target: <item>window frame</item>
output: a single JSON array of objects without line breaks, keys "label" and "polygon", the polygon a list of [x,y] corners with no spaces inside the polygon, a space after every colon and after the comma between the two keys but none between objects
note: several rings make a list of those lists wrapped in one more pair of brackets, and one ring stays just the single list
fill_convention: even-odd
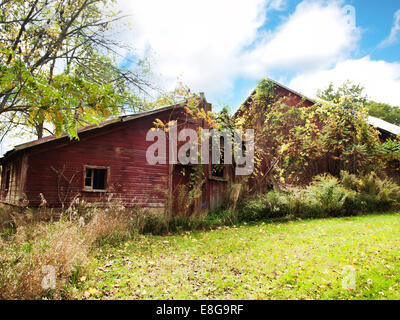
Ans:
[{"label": "window frame", "polygon": [[[107,192],[108,190],[110,175],[110,168],[109,166],[89,165],[88,164],[83,166],[83,186],[82,190],[85,192]],[[92,173],[91,182],[92,186],[87,186],[85,185],[86,175],[86,170],[88,169],[101,169],[106,170],[105,180],[105,189],[93,189],[93,175]]]},{"label": "window frame", "polygon": [[226,181],[228,180],[227,175],[227,165],[223,163],[219,164],[220,165],[223,167],[223,176],[214,175],[213,173],[213,169],[215,164],[210,163],[210,172],[209,179],[211,180],[222,181]]},{"label": "window frame", "polygon": [[224,163],[225,161],[225,150],[224,140],[220,141],[220,154],[221,156],[219,165],[223,165],[223,177],[219,176],[213,175],[213,169],[215,164],[212,163],[212,142],[210,138],[210,142],[209,171],[209,180],[219,181],[226,182],[228,181],[227,173],[228,167],[228,165]]}]

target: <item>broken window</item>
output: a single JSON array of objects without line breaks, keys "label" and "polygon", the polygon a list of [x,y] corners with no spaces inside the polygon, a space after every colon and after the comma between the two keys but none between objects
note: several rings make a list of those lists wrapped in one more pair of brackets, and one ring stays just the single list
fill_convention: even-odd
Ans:
[{"label": "broken window", "polygon": [[107,168],[91,167],[85,167],[85,181],[84,188],[87,190],[96,190],[105,191],[107,188],[107,176],[108,170]]},{"label": "broken window", "polygon": [[221,164],[212,164],[212,169],[211,176],[214,177],[221,178],[225,178],[225,166],[222,162]]},{"label": "broken window", "polygon": [[224,158],[225,154],[224,149],[224,141],[222,137],[220,139],[220,163],[218,164],[211,164],[211,177],[224,178],[225,178],[225,169]]}]

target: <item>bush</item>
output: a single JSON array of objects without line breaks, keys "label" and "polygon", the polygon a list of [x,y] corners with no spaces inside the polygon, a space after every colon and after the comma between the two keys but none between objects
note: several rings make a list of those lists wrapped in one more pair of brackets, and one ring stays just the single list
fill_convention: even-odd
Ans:
[{"label": "bush", "polygon": [[208,228],[220,226],[225,225],[233,225],[237,223],[238,221],[238,216],[236,211],[224,209],[220,209],[205,216],[203,223],[204,227]]},{"label": "bush", "polygon": [[264,219],[280,218],[288,215],[290,211],[290,206],[291,206],[289,197],[285,193],[274,191],[269,192],[259,196],[255,199],[248,201],[239,209],[238,217],[239,221],[256,221]]},{"label": "bush", "polygon": [[239,210],[238,217],[240,221],[255,221],[264,219],[279,218],[318,218],[348,216],[370,211],[385,211],[400,208],[400,187],[389,178],[381,179],[373,173],[360,177],[342,172],[340,180],[330,175],[324,175],[316,176],[310,185],[305,188],[293,188],[284,192],[271,191],[243,204]]},{"label": "bush", "polygon": [[364,211],[384,211],[396,209],[400,207],[400,186],[392,180],[388,178],[381,179],[373,172],[363,176],[358,177],[352,174],[348,174],[347,172],[341,172],[341,180],[344,187],[357,193],[355,197],[357,202],[361,203]]},{"label": "bush", "polygon": [[340,183],[337,178],[326,174],[315,177],[309,187],[305,191],[307,202],[311,204],[309,217],[335,217],[349,215],[353,213],[353,210],[349,211],[354,198],[354,192],[343,187]]}]

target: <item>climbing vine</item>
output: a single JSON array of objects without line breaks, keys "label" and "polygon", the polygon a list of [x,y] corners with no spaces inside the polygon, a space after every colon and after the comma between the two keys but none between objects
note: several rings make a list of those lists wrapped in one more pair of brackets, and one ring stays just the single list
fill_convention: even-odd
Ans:
[{"label": "climbing vine", "polygon": [[275,93],[275,84],[267,79],[262,79],[253,94],[239,110],[236,117],[236,124],[243,128],[255,128],[255,169],[253,174],[254,186],[261,189],[269,184],[279,188],[284,184],[306,184],[317,174],[328,172],[334,175],[339,175],[342,169],[352,173],[362,173],[372,169],[379,170],[384,167],[381,145],[379,139],[379,132],[368,124],[366,108],[361,101],[357,101],[349,97],[342,97],[335,103],[321,101],[312,105],[303,100],[295,104],[292,96]]},{"label": "climbing vine", "polygon": [[[196,130],[198,141],[201,141],[203,128],[211,128],[215,129],[219,126],[216,115],[210,111],[206,111],[201,104],[201,98],[199,94],[195,94],[186,86],[179,82],[177,87],[172,91],[166,93],[154,102],[152,108],[158,108],[169,105],[182,106],[189,117],[184,123],[179,123],[180,128],[190,127],[194,129],[190,124],[196,123],[199,124],[203,122],[203,125],[197,126]],[[180,174],[183,176],[188,176],[188,185],[178,185],[177,190],[173,190],[178,211],[177,214],[185,217],[190,215],[190,209],[194,202],[202,196],[202,188],[205,182],[205,171],[202,162],[200,149],[195,151],[197,159],[191,159],[192,164],[182,167]],[[159,119],[155,119],[153,129],[161,129],[168,135],[171,127],[175,120],[170,119],[163,121]],[[171,198],[169,201],[173,201]]]}]

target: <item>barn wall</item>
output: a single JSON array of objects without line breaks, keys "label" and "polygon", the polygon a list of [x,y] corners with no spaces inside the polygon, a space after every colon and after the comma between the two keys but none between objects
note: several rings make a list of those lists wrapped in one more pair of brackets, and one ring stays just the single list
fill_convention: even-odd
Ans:
[{"label": "barn wall", "polygon": [[[224,179],[215,179],[210,176],[211,161],[209,165],[203,165],[204,181],[201,190],[202,194],[193,201],[188,195],[191,189],[190,186],[190,176],[193,171],[191,166],[186,166],[179,164],[172,165],[172,185],[171,183],[172,206],[173,212],[177,213],[180,202],[193,203],[190,210],[192,214],[202,214],[219,208],[226,203],[229,196],[230,189],[232,180],[233,180],[232,165],[226,165],[225,168],[226,175]],[[191,121],[187,122],[187,119],[181,119],[179,123],[183,124],[178,129],[188,128],[197,129],[199,125],[207,129],[207,124],[203,123],[194,123]],[[178,141],[178,150],[183,144],[187,141]],[[211,111],[211,105],[207,105],[205,110]],[[186,197],[182,195],[183,189],[186,193]],[[184,188],[180,187],[184,184]],[[210,155],[210,162],[211,160],[211,153]]]},{"label": "barn wall", "polygon": [[[189,185],[188,176],[181,176],[181,165],[169,165],[168,160],[169,147],[167,138],[166,153],[167,164],[149,165],[146,160],[146,150],[154,141],[146,142],[146,135],[149,129],[153,128],[155,119],[158,118],[165,122],[173,120],[178,120],[178,131],[188,126],[196,130],[199,126],[206,127],[204,121],[194,122],[182,108],[170,110],[147,116],[138,119],[114,123],[94,130],[84,131],[79,134],[80,141],[72,141],[67,137],[35,145],[23,151],[18,152],[3,160],[2,189],[7,166],[12,166],[12,181],[10,191],[6,194],[2,193],[2,200],[12,201],[16,204],[20,204],[25,199],[23,203],[32,206],[40,206],[44,197],[48,206],[57,207],[68,207],[73,199],[77,197],[91,203],[104,204],[113,200],[119,200],[126,206],[139,206],[163,210],[168,204],[170,209],[177,212],[175,199],[179,184]],[[194,203],[190,211],[197,214],[220,207],[229,196],[231,173],[227,174],[225,181],[217,181],[209,178],[209,166],[205,165],[205,182],[202,188],[202,194]],[[107,191],[89,191],[84,189],[85,166],[108,167]],[[205,110],[211,110],[211,104],[205,104]],[[178,147],[186,142],[178,142]],[[191,166],[183,166],[189,170]]]},{"label": "barn wall", "polygon": [[[278,101],[283,98],[285,104],[290,106],[309,107],[313,105],[312,101],[305,100],[300,96],[290,91],[283,87],[276,85],[274,88],[274,101]],[[252,176],[247,179],[247,177],[236,177],[236,180],[241,183],[246,184],[248,189],[251,190],[248,192],[255,192],[259,193],[266,192],[271,186],[273,182],[265,179],[260,182],[260,178]],[[265,115],[262,113],[255,115],[253,119],[255,120],[251,128],[255,130],[255,136],[261,133],[264,129]],[[271,166],[271,159],[264,159],[263,163],[260,164],[259,170],[265,173],[268,172]],[[306,179],[312,175],[312,168],[309,167],[304,170],[303,173]],[[252,103],[251,96],[248,101],[243,105],[248,107]],[[328,163],[321,161],[320,166],[324,165],[328,166]],[[284,129],[289,135],[289,127]],[[267,106],[265,106],[265,110],[268,111]],[[240,114],[237,116],[240,117]]]},{"label": "barn wall", "polygon": [[[68,205],[73,197],[77,196],[89,202],[98,202],[105,203],[111,199],[120,200],[126,205],[137,205],[149,207],[160,208],[165,205],[165,192],[168,188],[168,164],[149,165],[146,160],[146,149],[155,142],[146,142],[146,133],[153,125],[154,118],[146,117],[140,119],[112,125],[99,129],[80,134],[80,141],[70,141],[66,138],[35,147],[30,153],[26,182],[26,194],[31,206],[37,206],[40,202],[40,193],[42,193],[50,206]],[[107,192],[94,192],[84,191],[84,165],[109,167],[109,175]],[[161,119],[168,115],[157,115]],[[62,173],[65,178],[60,178]],[[70,185],[67,181],[71,181]]]},{"label": "barn wall", "polygon": [[[18,205],[23,204],[24,194],[24,175],[26,168],[26,163],[27,157],[23,154],[16,156],[4,163],[3,162],[1,177],[1,201],[12,204]],[[6,190],[6,178],[8,169],[10,171],[9,184],[8,190]]]},{"label": "barn wall", "polygon": [[210,209],[212,211],[217,209],[224,205],[228,199],[229,195],[230,186],[230,182],[228,180],[224,181],[213,180],[212,177],[209,181],[209,185],[210,191],[209,193]]}]

